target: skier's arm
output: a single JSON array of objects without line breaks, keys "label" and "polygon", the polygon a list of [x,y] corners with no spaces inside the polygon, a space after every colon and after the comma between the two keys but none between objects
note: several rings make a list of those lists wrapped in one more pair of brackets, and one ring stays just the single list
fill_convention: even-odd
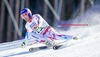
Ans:
[{"label": "skier's arm", "polygon": [[41,17],[37,15],[39,14],[34,14],[31,20],[31,23],[28,28],[27,26],[28,29],[30,26],[30,30],[33,30],[38,27],[41,26],[42,22],[40,18]]},{"label": "skier's arm", "polygon": [[37,14],[36,13],[36,16],[38,19],[37,23],[38,21],[38,26],[41,27],[46,27],[50,26],[41,15]]}]

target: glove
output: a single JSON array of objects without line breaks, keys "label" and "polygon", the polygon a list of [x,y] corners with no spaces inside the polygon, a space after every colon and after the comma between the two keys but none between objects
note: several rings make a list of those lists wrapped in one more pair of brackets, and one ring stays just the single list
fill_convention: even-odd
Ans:
[{"label": "glove", "polygon": [[24,48],[26,46],[27,42],[27,41],[26,39],[23,43],[22,41],[21,47]]}]

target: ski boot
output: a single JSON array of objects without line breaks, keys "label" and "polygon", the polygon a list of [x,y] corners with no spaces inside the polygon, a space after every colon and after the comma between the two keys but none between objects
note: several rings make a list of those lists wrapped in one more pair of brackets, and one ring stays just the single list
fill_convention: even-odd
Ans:
[{"label": "ski boot", "polygon": [[55,50],[59,49],[62,45],[57,45],[53,46],[53,49]]}]

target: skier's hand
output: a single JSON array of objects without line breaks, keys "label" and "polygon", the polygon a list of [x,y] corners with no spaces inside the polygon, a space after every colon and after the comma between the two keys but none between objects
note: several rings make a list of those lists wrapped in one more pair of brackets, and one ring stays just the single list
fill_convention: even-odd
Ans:
[{"label": "skier's hand", "polygon": [[26,39],[23,43],[22,41],[21,47],[24,48],[27,43]]},{"label": "skier's hand", "polygon": [[25,44],[24,45],[24,41],[21,45],[22,48],[24,48]]}]

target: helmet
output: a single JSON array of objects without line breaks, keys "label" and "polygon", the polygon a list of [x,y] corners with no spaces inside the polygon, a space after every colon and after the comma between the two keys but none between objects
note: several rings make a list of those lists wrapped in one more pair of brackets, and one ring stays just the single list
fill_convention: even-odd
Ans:
[{"label": "helmet", "polygon": [[24,13],[28,12],[28,16],[31,17],[32,15],[31,11],[29,10],[31,9],[25,8],[20,11],[20,15],[24,14]]}]

